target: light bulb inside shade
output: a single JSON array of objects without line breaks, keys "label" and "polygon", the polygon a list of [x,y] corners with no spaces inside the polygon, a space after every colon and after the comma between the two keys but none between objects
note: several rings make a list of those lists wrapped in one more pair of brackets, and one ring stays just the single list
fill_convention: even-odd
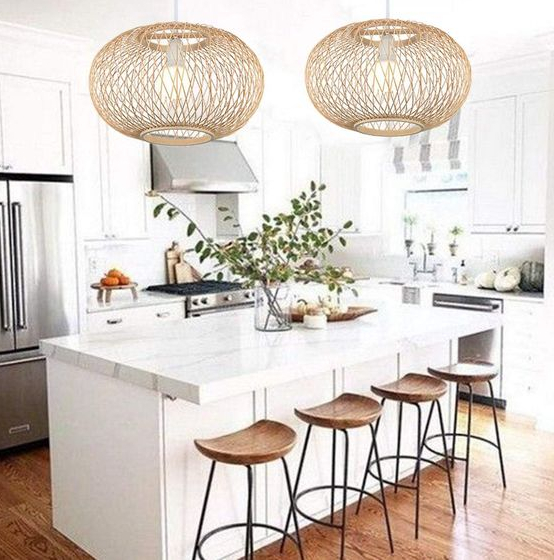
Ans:
[{"label": "light bulb inside shade", "polygon": [[380,40],[378,58],[368,76],[369,84],[376,94],[386,97],[399,88],[402,80],[402,75],[398,64],[396,58],[394,39],[393,35],[384,35]]},{"label": "light bulb inside shade", "polygon": [[181,43],[180,39],[171,39],[168,48],[166,55],[166,64],[156,81],[155,86],[156,91],[162,99],[169,100],[174,103],[186,97],[191,86],[191,80],[183,59],[183,53],[180,52],[181,47]]}]

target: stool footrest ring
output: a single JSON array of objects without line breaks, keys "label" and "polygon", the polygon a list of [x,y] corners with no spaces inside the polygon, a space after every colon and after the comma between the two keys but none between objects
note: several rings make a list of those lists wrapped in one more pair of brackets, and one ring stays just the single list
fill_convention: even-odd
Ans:
[{"label": "stool footrest ring", "polygon": [[[314,523],[332,528],[343,529],[342,524],[338,524],[327,522],[323,520],[312,517],[301,510],[298,505],[298,500],[302,497],[310,493],[318,491],[335,489],[344,490],[344,486],[339,484],[335,485],[325,485],[308,488],[298,493],[295,498],[294,502],[294,506],[299,514],[306,519]],[[378,497],[367,491],[359,488],[348,485],[347,490],[354,492],[358,494],[362,493],[366,496],[373,498],[376,501],[383,505],[383,501]]]},{"label": "stool footrest ring", "polygon": [[[248,523],[232,523],[234,524],[225,525],[214,529],[205,534],[199,542],[197,552],[200,560],[206,560],[202,553],[202,547],[207,540],[219,533],[233,529],[242,528],[246,528]],[[287,533],[282,529],[268,524],[260,523],[253,523],[250,525],[254,528],[260,528],[267,529],[279,533],[290,540],[298,547],[300,546],[295,537]]]},{"label": "stool footrest ring", "polygon": [[[409,455],[389,455],[387,456],[380,457],[379,461],[381,462],[400,459],[411,460],[417,462],[417,456]],[[381,481],[387,484],[410,490],[417,490],[417,486],[415,485],[399,483],[383,478]],[[430,459],[421,457],[420,461],[436,467],[446,472],[448,472],[445,466],[443,466]],[[379,476],[370,469],[377,463],[376,459],[370,463],[368,471],[369,475],[373,478],[378,481],[380,480]]]},{"label": "stool footrest ring", "polygon": [[[446,458],[444,452],[440,452],[432,448],[428,443],[430,440],[435,439],[441,437],[441,434],[433,434],[435,435],[428,436],[423,443],[423,446],[429,451],[443,458]],[[499,449],[498,445],[494,442],[481,436],[473,434],[470,434],[469,437],[472,439],[484,442],[498,449]],[[456,437],[469,438],[467,433],[461,433],[445,433],[445,438],[452,438]],[[456,456],[455,455],[454,460],[462,461],[466,462],[466,457]],[[452,461],[452,456],[450,455],[447,457]]]}]

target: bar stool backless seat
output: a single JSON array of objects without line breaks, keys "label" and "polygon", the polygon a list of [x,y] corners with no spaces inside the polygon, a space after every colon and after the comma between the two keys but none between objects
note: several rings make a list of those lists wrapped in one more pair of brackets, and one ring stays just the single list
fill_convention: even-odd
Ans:
[{"label": "bar stool backless seat", "polygon": [[[349,490],[365,495],[379,502],[383,508],[390,550],[393,552],[393,544],[385,496],[383,483],[380,484],[381,494],[380,498],[362,489],[349,485],[348,476],[349,444],[348,430],[358,428],[369,427],[372,435],[372,446],[375,446],[375,452],[378,456],[373,423],[380,417],[382,409],[379,403],[372,398],[361,395],[349,393],[344,393],[332,401],[306,409],[295,409],[296,416],[308,425],[302,451],[296,480],[293,492],[294,497],[293,504],[288,514],[285,532],[287,531],[291,516],[296,511],[303,517],[317,524],[341,530],[341,541],[339,558],[342,560],[345,556],[347,494]],[[332,430],[331,475],[330,484],[307,488],[299,492],[299,487],[309,441],[313,426]],[[299,504],[300,499],[307,494],[321,491],[330,493],[330,512],[329,521],[315,518],[302,510]],[[336,432],[341,432],[344,437],[344,450],[343,479],[341,484],[336,484]],[[335,493],[338,489],[342,495],[342,507],[340,523],[335,522]],[[282,552],[285,542],[284,537],[280,546]]]},{"label": "bar stool backless seat", "polygon": [[[471,440],[478,440],[486,443],[496,448],[498,453],[502,483],[506,489],[506,479],[502,451],[494,392],[492,384],[492,380],[496,378],[499,372],[498,368],[492,363],[476,360],[461,362],[443,367],[429,367],[427,372],[436,378],[456,384],[456,396],[453,432],[445,434],[452,439],[451,463],[454,467],[456,460],[465,462],[464,493],[464,505],[467,505]],[[477,383],[487,383],[489,390],[492,408],[496,441],[472,433],[473,385]],[[467,433],[458,433],[458,411],[460,396],[459,389],[461,385],[467,386],[469,392],[467,422]],[[456,456],[456,438],[466,438],[466,452],[464,457]],[[427,449],[439,455],[444,455],[435,450],[430,446],[429,442],[439,436],[435,434],[424,438],[424,444]]]},{"label": "bar stool backless seat", "polygon": [[[283,465],[287,489],[291,505],[293,502],[292,485],[285,457],[292,449],[296,442],[296,432],[289,427],[279,422],[268,420],[262,420],[242,430],[211,439],[197,439],[194,443],[199,452],[212,461],[192,558],[203,560],[202,547],[209,538],[224,531],[244,527],[246,531],[244,559],[249,560],[254,559],[254,545],[253,528],[262,528],[278,532],[296,544],[300,559],[304,559],[300,538],[296,512],[293,510],[293,518],[296,534],[295,538],[288,534],[288,522],[286,531],[268,524],[253,522],[253,466],[267,463],[280,459]],[[247,470],[248,494],[246,523],[236,523],[216,528],[202,536],[202,531],[215,469],[216,463],[244,466]]]}]

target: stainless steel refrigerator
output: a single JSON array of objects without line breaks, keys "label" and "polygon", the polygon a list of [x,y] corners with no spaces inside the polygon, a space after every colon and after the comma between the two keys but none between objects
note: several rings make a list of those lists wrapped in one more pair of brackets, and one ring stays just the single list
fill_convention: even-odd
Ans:
[{"label": "stainless steel refrigerator", "polygon": [[48,426],[45,359],[38,351],[39,339],[76,333],[78,326],[74,200],[72,177],[11,174],[0,174],[0,450],[47,438]]}]

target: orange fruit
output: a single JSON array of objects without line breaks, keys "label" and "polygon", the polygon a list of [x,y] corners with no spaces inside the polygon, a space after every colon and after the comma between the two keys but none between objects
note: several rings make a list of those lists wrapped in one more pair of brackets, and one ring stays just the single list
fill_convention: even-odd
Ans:
[{"label": "orange fruit", "polygon": [[124,275],[123,274],[123,273],[117,269],[113,268],[114,269],[110,269],[106,275],[106,276],[114,278],[119,278]]},{"label": "orange fruit", "polygon": [[105,286],[116,286],[120,284],[119,278],[108,276],[105,277],[101,279],[101,284]]},{"label": "orange fruit", "polygon": [[129,285],[131,282],[130,278],[124,275],[121,275],[119,278],[119,284],[122,285]]}]

